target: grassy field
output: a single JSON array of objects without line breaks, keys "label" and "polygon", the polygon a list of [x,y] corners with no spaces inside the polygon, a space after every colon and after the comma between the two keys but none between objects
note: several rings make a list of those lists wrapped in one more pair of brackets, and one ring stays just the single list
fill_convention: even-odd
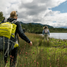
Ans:
[{"label": "grassy field", "polygon": [[[41,36],[36,34],[30,33],[25,33],[28,38],[33,42],[33,45],[31,46],[29,46],[29,44],[25,42],[25,41],[20,38],[18,39],[20,39],[19,44],[20,42],[20,47],[18,48],[17,61],[17,66],[15,67],[67,67],[67,40],[63,40],[51,38],[50,37],[49,41],[45,41],[44,43],[44,38]],[[3,67],[3,56],[2,58],[3,55],[1,51],[0,54],[0,67]],[[7,67],[9,67],[9,62],[10,64],[9,58],[8,56],[8,58]]]}]

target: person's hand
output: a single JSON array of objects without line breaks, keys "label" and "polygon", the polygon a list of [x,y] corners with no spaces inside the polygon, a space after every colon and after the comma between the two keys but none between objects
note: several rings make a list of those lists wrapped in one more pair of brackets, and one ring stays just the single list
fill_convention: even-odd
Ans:
[{"label": "person's hand", "polygon": [[32,42],[28,43],[31,45],[29,46],[32,46]]}]

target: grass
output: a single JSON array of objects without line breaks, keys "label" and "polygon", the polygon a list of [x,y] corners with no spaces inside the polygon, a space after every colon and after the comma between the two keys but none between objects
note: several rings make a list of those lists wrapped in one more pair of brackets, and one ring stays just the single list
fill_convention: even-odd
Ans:
[{"label": "grass", "polygon": [[[20,38],[18,39],[20,39],[19,44],[20,42],[20,47],[18,48],[17,63],[17,67],[66,67],[67,65],[67,40],[63,40],[59,39],[50,38],[49,41],[45,41],[44,43],[44,38],[41,36],[36,34],[30,33],[25,33],[25,34],[33,43],[33,45],[31,46],[23,40]],[[1,64],[0,62],[0,67],[4,67],[2,66],[3,64],[2,54],[3,55],[1,51],[0,54],[0,58],[1,62],[0,60]],[[9,67],[9,62],[10,62],[8,57],[8,60],[7,67]]]}]

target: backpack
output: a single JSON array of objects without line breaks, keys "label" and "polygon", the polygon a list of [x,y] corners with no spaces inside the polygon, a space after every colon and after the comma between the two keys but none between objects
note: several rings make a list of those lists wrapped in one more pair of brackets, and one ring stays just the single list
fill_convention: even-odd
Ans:
[{"label": "backpack", "polygon": [[44,29],[45,34],[49,33],[48,32],[48,29]]},{"label": "backpack", "polygon": [[[5,22],[0,24],[0,50],[7,50],[11,48],[12,49],[11,47],[13,46],[17,47],[18,45],[18,44],[10,40],[12,38],[10,37],[15,38],[15,33],[17,25],[14,23],[16,23],[15,19],[13,22]],[[12,44],[12,42],[16,45],[10,45],[11,42]]]},{"label": "backpack", "polygon": [[5,23],[1,23],[0,26],[0,36],[3,36],[8,38],[9,40],[11,37],[11,35],[14,39],[15,35],[16,25],[14,23],[6,22]]}]

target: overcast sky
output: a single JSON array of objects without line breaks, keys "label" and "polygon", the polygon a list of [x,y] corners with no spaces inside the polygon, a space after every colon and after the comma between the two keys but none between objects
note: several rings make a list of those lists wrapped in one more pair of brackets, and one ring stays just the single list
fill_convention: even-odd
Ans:
[{"label": "overcast sky", "polygon": [[4,17],[8,18],[11,11],[15,11],[13,10],[17,11],[18,15],[18,20],[19,20],[25,23],[32,23],[32,22],[36,23],[47,24],[54,27],[67,27],[67,7],[66,9],[67,5],[67,0],[0,0],[0,11],[2,11],[4,15]]}]

